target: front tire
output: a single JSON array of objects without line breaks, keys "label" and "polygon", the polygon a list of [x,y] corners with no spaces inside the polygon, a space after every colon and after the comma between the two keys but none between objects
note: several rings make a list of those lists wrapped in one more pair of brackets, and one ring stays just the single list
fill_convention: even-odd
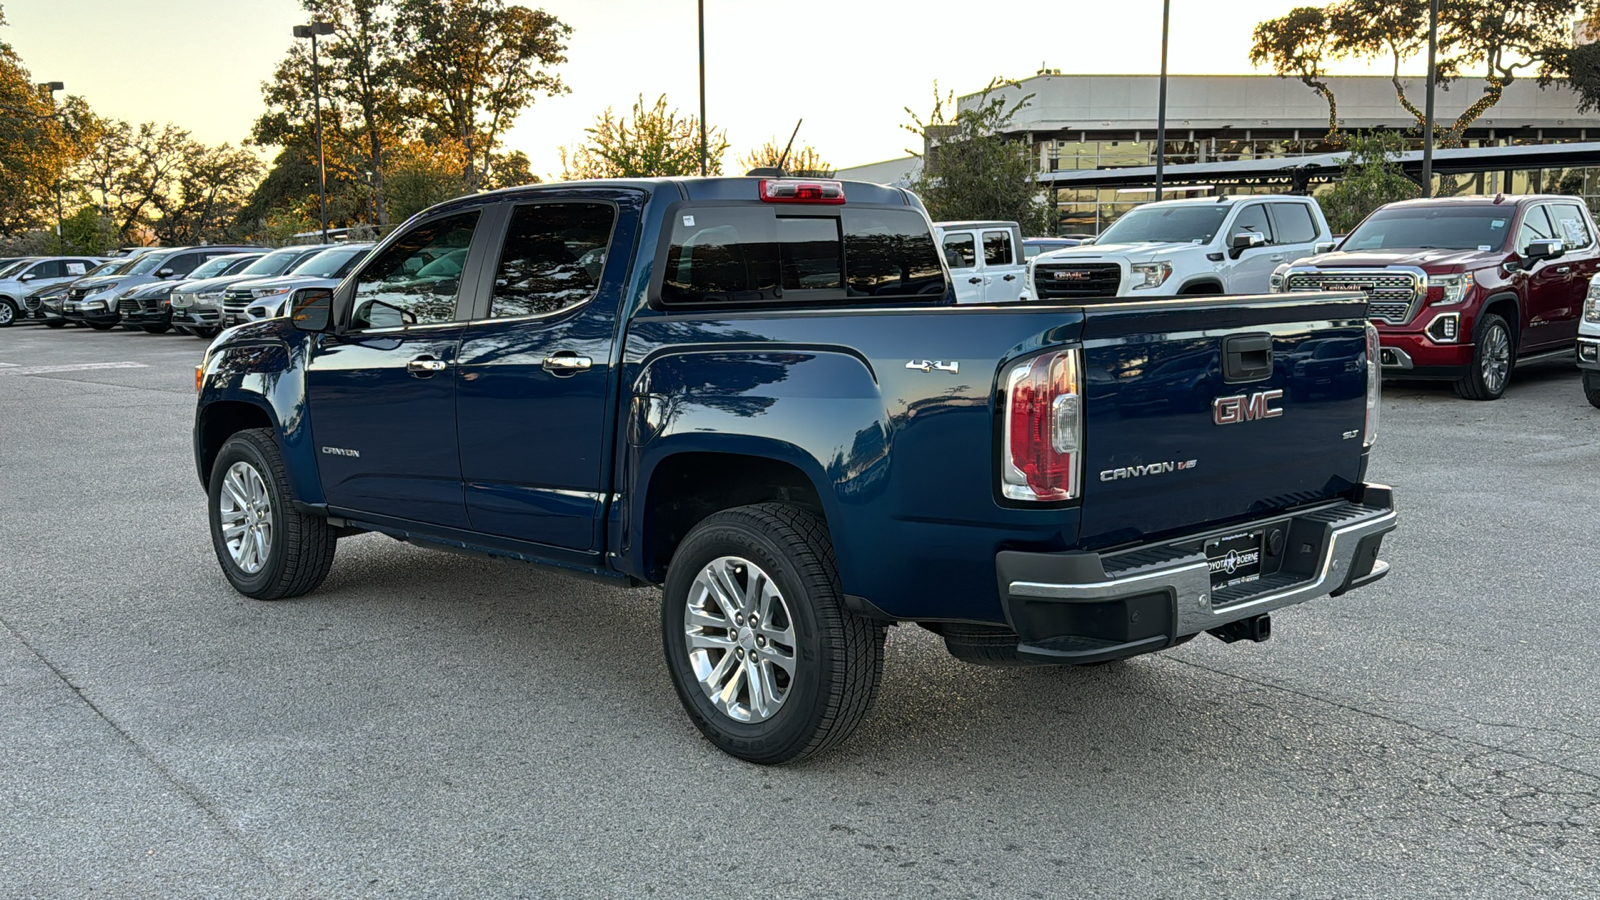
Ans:
[{"label": "front tire", "polygon": [[1600,408],[1600,373],[1585,372],[1583,376],[1583,387],[1586,399],[1593,407]]},{"label": "front tire", "polygon": [[276,600],[298,596],[314,590],[325,578],[336,552],[336,534],[325,518],[301,513],[294,507],[281,453],[270,429],[253,429],[235,433],[221,448],[212,470],[208,493],[209,522],[214,551],[225,575],[237,591],[258,600]]},{"label": "front tire", "polygon": [[97,331],[107,331],[111,330],[116,326],[113,324],[90,322],[89,321],[88,326]]},{"label": "front tire", "polygon": [[1461,398],[1484,401],[1499,399],[1505,392],[1513,368],[1515,352],[1510,328],[1500,315],[1488,314],[1480,319],[1477,326],[1473,357],[1468,373],[1455,383],[1456,391]]},{"label": "front tire", "polygon": [[0,298],[0,327],[10,327],[17,321],[19,313],[17,306],[9,298]]},{"label": "front tire", "polygon": [[699,730],[724,752],[752,763],[776,764],[796,761],[839,744],[853,732],[870,708],[881,680],[885,626],[855,614],[844,606],[831,540],[820,517],[787,504],[765,503],[718,512],[695,526],[674,552],[664,590],[662,625],[666,664],[683,706]]},{"label": "front tire", "polygon": [[68,324],[64,320],[58,319],[50,319],[44,320],[43,324],[48,328],[55,329],[59,329],[63,328]]},{"label": "front tire", "polygon": [[220,328],[207,326],[190,326],[190,333],[199,338],[205,340],[211,340],[220,332]]},{"label": "front tire", "polygon": [[162,334],[167,333],[172,326],[161,324],[159,325],[146,325],[140,326],[143,331],[152,334]]}]

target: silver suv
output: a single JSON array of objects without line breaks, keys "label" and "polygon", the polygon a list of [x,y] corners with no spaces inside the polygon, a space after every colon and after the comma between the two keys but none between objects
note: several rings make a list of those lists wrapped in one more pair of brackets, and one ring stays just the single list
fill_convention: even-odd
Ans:
[{"label": "silver suv", "polygon": [[286,246],[269,252],[244,269],[232,275],[182,285],[171,293],[172,325],[183,328],[204,339],[211,339],[225,327],[223,302],[225,293],[230,286],[243,281],[279,276],[310,257],[335,245]]}]

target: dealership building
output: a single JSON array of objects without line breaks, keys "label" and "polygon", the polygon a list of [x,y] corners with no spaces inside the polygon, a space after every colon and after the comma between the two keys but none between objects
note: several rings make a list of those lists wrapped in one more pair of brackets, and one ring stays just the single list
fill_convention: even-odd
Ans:
[{"label": "dealership building", "polygon": [[[1267,75],[1169,76],[1164,195],[1186,196],[1314,190],[1336,179],[1342,152],[1328,141],[1329,104],[1299,81]],[[1010,101],[1033,96],[1012,118],[1007,134],[1028,143],[1038,163],[1039,181],[1056,202],[1061,233],[1096,233],[1129,208],[1153,198],[1159,80],[1156,76],[1070,75],[1045,72],[995,92]],[[1466,129],[1460,149],[1436,151],[1440,164],[1434,168],[1461,193],[1559,192],[1580,195],[1600,210],[1600,117],[1578,113],[1576,95],[1563,87],[1540,88],[1534,79],[1522,78],[1506,87],[1499,101]],[[1327,82],[1336,100],[1340,133],[1383,131],[1399,133],[1413,150],[1404,161],[1408,173],[1420,171],[1420,128],[1402,106],[1388,76],[1328,77]],[[911,157],[839,170],[840,178],[902,184],[920,171],[921,159]],[[1436,93],[1436,116],[1445,125],[1482,96],[1483,80],[1464,77]],[[1410,102],[1423,106],[1424,78],[1402,78]],[[965,109],[980,101],[976,93],[957,101]]]}]

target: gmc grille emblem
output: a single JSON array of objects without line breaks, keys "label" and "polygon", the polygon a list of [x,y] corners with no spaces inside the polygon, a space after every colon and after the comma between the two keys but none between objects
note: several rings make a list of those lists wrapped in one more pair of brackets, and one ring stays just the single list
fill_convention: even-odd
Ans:
[{"label": "gmc grille emblem", "polygon": [[1058,270],[1051,273],[1054,280],[1065,280],[1070,281],[1087,280],[1091,277],[1091,273],[1079,270]]},{"label": "gmc grille emblem", "polygon": [[1216,398],[1213,402],[1213,420],[1216,425],[1228,425],[1261,419],[1281,417],[1284,409],[1273,406],[1274,401],[1282,400],[1283,390],[1270,390],[1247,395],[1238,395]]}]

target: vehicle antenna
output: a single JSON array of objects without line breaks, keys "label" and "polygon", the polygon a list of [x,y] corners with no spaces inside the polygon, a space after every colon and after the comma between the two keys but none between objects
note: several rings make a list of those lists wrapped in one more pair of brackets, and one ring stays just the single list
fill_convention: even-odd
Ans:
[{"label": "vehicle antenna", "polygon": [[804,118],[800,118],[795,127],[780,159],[777,168],[781,171],[783,169],[791,148],[794,139]]}]

